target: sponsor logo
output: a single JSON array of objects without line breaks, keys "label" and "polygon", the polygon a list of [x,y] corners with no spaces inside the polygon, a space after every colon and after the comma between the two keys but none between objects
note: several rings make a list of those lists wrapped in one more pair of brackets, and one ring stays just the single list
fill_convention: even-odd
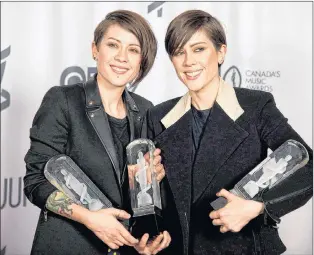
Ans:
[{"label": "sponsor logo", "polygon": [[[79,66],[70,66],[65,69],[62,73],[60,79],[60,84],[61,86],[66,85],[71,85],[83,82],[85,82],[91,78],[96,72],[97,74],[97,68],[95,67],[89,67],[88,66],[86,74],[85,71]],[[129,91],[133,92],[136,90],[137,86],[132,86],[128,83],[126,87]]]},{"label": "sponsor logo", "polygon": [[[2,51],[1,52],[1,75],[0,82],[2,86],[2,82],[6,65],[6,61],[5,60],[10,54],[10,45],[9,47]],[[1,112],[10,106],[10,93],[7,91],[3,89],[1,89]]]},{"label": "sponsor logo", "polygon": [[223,78],[226,82],[235,87],[241,87],[256,90],[271,92],[273,91],[273,83],[274,79],[280,78],[281,72],[277,70],[259,70],[247,69],[243,71],[237,66],[232,66],[224,73]]},{"label": "sponsor logo", "polygon": [[260,90],[270,92],[274,91],[273,90],[273,80],[280,77],[281,74],[280,71],[270,70],[254,70],[248,69],[244,71],[245,79],[245,83],[247,88],[256,90]]},{"label": "sponsor logo", "polygon": [[225,73],[223,77],[224,80],[228,83],[233,85],[233,87],[241,87],[242,82],[242,78],[241,73],[238,68],[239,67],[233,66],[231,66]]},{"label": "sponsor logo", "polygon": [[85,73],[84,69],[78,66],[69,66],[71,67],[67,67],[62,73],[60,79],[60,85],[72,85],[78,83],[85,82],[97,72],[97,71],[96,67],[89,67],[87,68],[87,72]]},{"label": "sponsor logo", "polygon": [[158,8],[166,2],[164,1],[154,1],[153,3],[149,4],[147,10],[148,10],[148,14],[152,12],[157,9],[158,9],[157,11],[157,15],[158,17],[162,17],[162,12],[163,8]]}]

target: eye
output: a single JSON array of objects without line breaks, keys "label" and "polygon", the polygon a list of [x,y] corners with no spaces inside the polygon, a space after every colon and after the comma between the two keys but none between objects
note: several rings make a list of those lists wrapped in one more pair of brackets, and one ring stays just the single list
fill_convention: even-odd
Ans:
[{"label": "eye", "polygon": [[133,53],[139,54],[141,52],[136,48],[130,48],[130,51]]},{"label": "eye", "polygon": [[183,50],[178,50],[180,51],[176,51],[174,54],[174,56],[179,56],[185,53],[184,52]]},{"label": "eye", "polygon": [[108,47],[112,48],[116,48],[119,46],[117,44],[110,42],[107,44]]},{"label": "eye", "polygon": [[194,52],[201,52],[205,50],[205,48],[203,47],[199,47],[195,49]]}]

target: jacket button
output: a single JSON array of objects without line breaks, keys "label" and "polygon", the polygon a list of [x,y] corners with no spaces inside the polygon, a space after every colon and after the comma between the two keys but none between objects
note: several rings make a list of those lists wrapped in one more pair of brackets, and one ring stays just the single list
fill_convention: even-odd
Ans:
[{"label": "jacket button", "polygon": [[91,113],[90,116],[92,118],[95,116],[94,113]]},{"label": "jacket button", "polygon": [[90,100],[92,101],[88,101],[90,102],[88,103],[90,106],[94,104],[94,101]]},{"label": "jacket button", "polygon": [[137,119],[139,122],[141,120],[141,116],[138,116]]}]

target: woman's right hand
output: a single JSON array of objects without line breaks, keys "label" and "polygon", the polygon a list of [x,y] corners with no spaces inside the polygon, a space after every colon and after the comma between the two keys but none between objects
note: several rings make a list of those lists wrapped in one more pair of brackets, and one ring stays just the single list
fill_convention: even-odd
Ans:
[{"label": "woman's right hand", "polygon": [[88,215],[84,223],[90,230],[94,232],[96,236],[112,249],[117,249],[121,246],[125,245],[132,246],[136,245],[139,241],[133,237],[117,219],[129,219],[131,215],[123,210],[112,208],[107,209],[102,209],[98,211],[89,211]]}]

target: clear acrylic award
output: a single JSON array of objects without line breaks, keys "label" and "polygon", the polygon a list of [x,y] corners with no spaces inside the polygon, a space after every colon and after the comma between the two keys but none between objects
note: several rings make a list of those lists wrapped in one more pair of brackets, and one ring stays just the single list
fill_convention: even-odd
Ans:
[{"label": "clear acrylic award", "polygon": [[86,175],[75,163],[70,157],[61,154],[51,158],[45,166],[44,173],[45,176],[49,181],[52,184],[70,198],[77,204],[85,207],[92,211],[96,211],[103,208],[108,208],[113,207],[112,203],[109,200],[96,186]]},{"label": "clear acrylic award", "polygon": [[[294,140],[288,140],[273,152],[264,160],[238,182],[230,192],[245,199],[252,199],[266,189],[270,189],[307,164],[309,157],[307,150],[302,144]],[[227,204],[227,200],[223,197],[218,198],[210,204],[216,210],[217,210],[223,207]]]},{"label": "clear acrylic award", "polygon": [[153,153],[155,149],[154,143],[150,140],[146,139],[136,139],[128,145],[126,149],[127,155],[127,159],[130,197],[133,214],[131,226],[131,232],[134,237],[141,237],[143,234],[148,233],[150,237],[158,235],[162,230],[162,217],[161,213],[162,207],[161,203],[160,188],[158,181],[157,181],[153,163],[154,157]]}]

